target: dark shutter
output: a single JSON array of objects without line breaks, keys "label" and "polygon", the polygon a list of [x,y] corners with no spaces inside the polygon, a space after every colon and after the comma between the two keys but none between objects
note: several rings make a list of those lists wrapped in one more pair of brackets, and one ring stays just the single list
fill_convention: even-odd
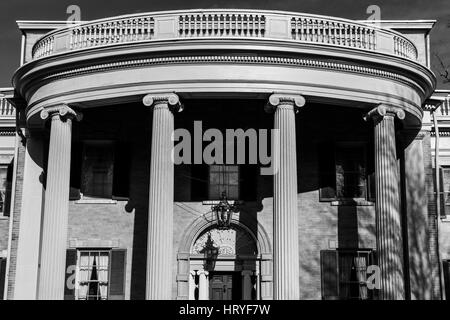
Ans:
[{"label": "dark shutter", "polygon": [[66,254],[66,261],[64,291],[64,300],[74,300],[75,298],[75,277],[77,258],[77,250],[75,249],[67,249]]},{"label": "dark shutter", "polygon": [[320,252],[321,274],[321,279],[322,299],[327,300],[333,300],[339,298],[339,293],[338,258],[338,254],[336,250],[323,250]]},{"label": "dark shutter", "polygon": [[192,164],[191,167],[191,195],[192,201],[202,201],[208,199],[208,188],[209,182],[208,184],[209,174],[209,166],[205,164]]},{"label": "dark shutter", "polygon": [[12,185],[14,166],[14,158],[8,165],[6,181],[6,188],[5,197],[3,205],[4,206],[3,211],[3,215],[9,217],[10,215],[11,204],[12,194]]},{"label": "dark shutter", "polygon": [[110,273],[109,278],[109,300],[125,300],[125,283],[126,261],[126,249],[113,249],[111,253]]},{"label": "dark shutter", "polygon": [[242,165],[239,167],[240,173],[239,171],[240,177],[240,196],[241,200],[248,201],[256,201],[257,197],[257,181],[259,170],[258,165]]},{"label": "dark shutter", "polygon": [[443,263],[443,273],[444,277],[445,293],[448,301],[450,298],[450,264],[449,260],[444,260]]},{"label": "dark shutter", "polygon": [[0,258],[0,300],[3,300],[4,289],[5,285],[6,271],[6,258]]},{"label": "dark shutter", "polygon": [[322,143],[318,145],[318,155],[319,173],[320,201],[328,201],[335,200],[336,196],[336,175],[335,160],[334,143]]},{"label": "dark shutter", "polygon": [[375,172],[374,151],[374,147],[372,143],[370,143],[367,150],[366,169],[367,178],[368,192],[368,200],[371,201],[375,201],[376,197],[375,176]]},{"label": "dark shutter", "polygon": [[115,147],[114,160],[113,185],[112,198],[119,200],[123,199],[124,200],[129,198],[130,173],[131,155],[131,147],[129,143],[125,142],[117,142]]},{"label": "dark shutter", "polygon": [[74,141],[72,144],[71,159],[70,185],[70,191],[69,200],[79,200],[80,198],[81,179],[82,157],[83,147],[82,143],[78,141]]}]

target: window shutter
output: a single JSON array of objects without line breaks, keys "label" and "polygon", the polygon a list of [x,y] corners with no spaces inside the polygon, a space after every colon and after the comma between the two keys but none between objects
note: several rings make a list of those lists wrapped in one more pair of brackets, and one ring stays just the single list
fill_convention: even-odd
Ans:
[{"label": "window shutter", "polygon": [[126,142],[117,142],[115,147],[114,160],[113,185],[112,198],[119,200],[123,199],[124,200],[129,198],[130,173],[131,155],[131,146]]},{"label": "window shutter", "polygon": [[373,151],[372,152],[369,150],[374,150],[374,148],[373,144],[369,144],[368,150],[366,158],[366,173],[367,177],[368,195],[368,200],[371,201],[375,201],[376,197],[375,176],[375,164],[374,160],[375,157]]},{"label": "window shutter", "polygon": [[72,144],[71,159],[70,185],[70,191],[69,200],[79,200],[81,196],[80,192],[81,180],[82,153],[83,151],[82,147],[82,143],[78,141],[74,141]]},{"label": "window shutter", "polygon": [[9,217],[10,215],[11,206],[12,190],[12,185],[14,166],[14,160],[12,160],[8,166],[7,172],[6,183],[6,188],[5,197],[3,205],[4,205],[3,211],[3,215]]},{"label": "window shutter", "polygon": [[239,171],[240,177],[240,196],[241,200],[248,201],[257,201],[257,181],[259,168],[258,165],[242,165],[239,167],[240,173]]},{"label": "window shutter", "polygon": [[125,300],[125,282],[126,260],[126,249],[113,249],[111,253],[110,271],[109,280],[109,300]]},{"label": "window shutter", "polygon": [[320,201],[330,201],[336,199],[336,173],[335,162],[334,143],[322,143],[318,145],[319,182],[320,191]]},{"label": "window shutter", "polygon": [[449,299],[450,295],[450,261],[448,260],[444,260],[443,263],[443,271],[444,277],[445,291],[447,299]]},{"label": "window shutter", "polygon": [[5,285],[6,271],[6,258],[0,258],[0,300],[3,300],[4,289]]},{"label": "window shutter", "polygon": [[321,277],[322,299],[327,300],[334,300],[339,298],[339,291],[338,258],[338,254],[336,250],[322,250],[320,253],[321,273]]},{"label": "window shutter", "polygon": [[75,300],[75,276],[77,260],[77,250],[75,249],[67,249],[66,254],[66,261],[64,291],[64,300]]},{"label": "window shutter", "polygon": [[208,199],[209,171],[209,166],[205,164],[192,164],[191,167],[191,196],[193,201],[202,201]]}]

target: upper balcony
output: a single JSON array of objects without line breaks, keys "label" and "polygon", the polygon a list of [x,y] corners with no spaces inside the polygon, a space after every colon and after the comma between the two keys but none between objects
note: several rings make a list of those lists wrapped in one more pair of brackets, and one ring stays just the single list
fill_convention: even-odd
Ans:
[{"label": "upper balcony", "polygon": [[92,21],[62,28],[49,33],[36,42],[32,51],[33,60],[68,52],[129,43],[148,42],[162,40],[203,39],[207,38],[248,39],[262,38],[315,45],[346,48],[362,51],[381,53],[416,61],[418,57],[418,51],[415,45],[401,34],[395,31],[378,27],[374,24],[368,24],[344,19],[308,14],[258,10],[191,10],[135,14]]},{"label": "upper balcony", "polygon": [[[13,82],[17,96],[23,98],[28,125],[43,125],[38,113],[43,109],[60,104],[69,104],[80,109],[139,101],[150,92],[175,92],[182,98],[222,97],[243,98],[266,98],[274,92],[290,92],[304,95],[308,101],[335,104],[362,109],[365,113],[379,103],[399,106],[406,111],[406,123],[410,126],[420,126],[423,114],[422,104],[434,91],[436,80],[429,67],[428,33],[434,23],[429,21],[391,21],[386,28],[380,27],[388,22],[371,23],[309,14],[264,10],[198,9],[134,14],[69,25],[59,22],[20,22],[19,27],[26,36],[23,44],[24,64],[14,73]],[[409,33],[410,23],[421,30],[413,34]],[[58,28],[45,34],[51,27]],[[406,30],[405,35],[395,30]]]}]

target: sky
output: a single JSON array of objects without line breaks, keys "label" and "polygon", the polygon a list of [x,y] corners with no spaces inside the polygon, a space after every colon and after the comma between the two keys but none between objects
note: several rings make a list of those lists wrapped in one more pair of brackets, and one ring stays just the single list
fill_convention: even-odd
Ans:
[{"label": "sky", "polygon": [[132,13],[179,9],[212,8],[262,9],[275,10],[283,10],[326,15],[359,20],[367,19],[370,15],[365,12],[370,5],[378,5],[381,10],[381,19],[419,19],[423,20],[428,19],[438,20],[431,34],[432,62],[433,68],[438,78],[438,88],[450,89],[450,83],[443,80],[439,75],[440,64],[435,55],[439,55],[444,64],[450,66],[450,0],[269,0],[136,0],[111,0],[107,1],[91,0],[0,0],[0,87],[10,87],[12,75],[19,65],[20,55],[20,42],[21,36],[16,24],[16,20],[66,20],[69,16],[66,12],[68,6],[73,5],[79,6],[81,10],[81,20],[90,20]]}]

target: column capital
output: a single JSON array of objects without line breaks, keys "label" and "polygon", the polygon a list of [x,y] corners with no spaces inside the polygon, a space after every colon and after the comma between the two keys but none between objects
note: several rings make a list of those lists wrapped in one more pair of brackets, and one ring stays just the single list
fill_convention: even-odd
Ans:
[{"label": "column capital", "polygon": [[250,270],[242,270],[241,273],[242,276],[246,276],[246,275],[250,276],[253,275],[254,271]]},{"label": "column capital", "polygon": [[364,120],[369,121],[367,120],[374,119],[381,119],[385,117],[386,116],[396,117],[402,121],[405,117],[405,113],[401,108],[394,106],[393,106],[381,104],[371,110],[364,116]]},{"label": "column capital", "polygon": [[203,270],[199,270],[197,271],[198,275],[202,276],[200,275],[205,275],[207,277],[209,275],[209,271]]},{"label": "column capital", "polygon": [[158,94],[148,94],[144,97],[142,101],[145,106],[149,106],[150,107],[155,108],[159,105],[167,105],[172,111],[177,112],[181,112],[184,108],[180,100],[178,95],[174,93],[160,93]]},{"label": "column capital", "polygon": [[299,108],[304,106],[306,102],[305,98],[303,96],[294,94],[290,94],[274,93],[269,97],[268,102],[265,107],[266,112],[272,112],[277,108],[284,105],[292,106],[293,107],[295,112],[298,112]]},{"label": "column capital", "polygon": [[41,110],[40,115],[41,119],[46,120],[53,117],[54,116],[58,116],[62,119],[60,120],[72,119],[76,119],[77,121],[81,121],[83,117],[83,114],[74,110],[67,105],[60,105],[62,106],[57,106],[53,107],[45,108]]}]

